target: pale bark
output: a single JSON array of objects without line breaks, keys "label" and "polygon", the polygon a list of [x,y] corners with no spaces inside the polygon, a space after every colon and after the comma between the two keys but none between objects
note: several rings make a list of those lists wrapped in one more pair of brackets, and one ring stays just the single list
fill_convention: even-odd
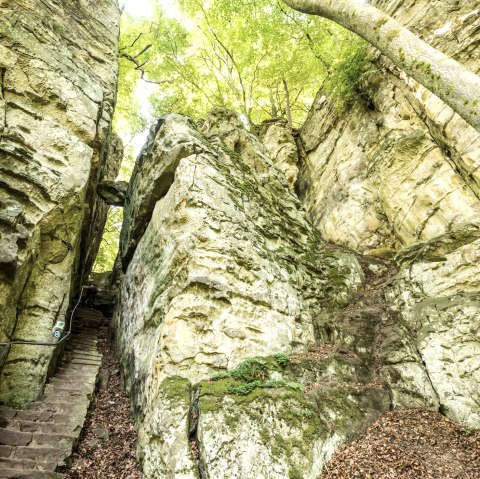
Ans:
[{"label": "pale bark", "polygon": [[480,77],[475,74],[456,61],[448,57],[423,41],[389,16],[373,6],[354,0],[282,0],[289,6],[301,12],[321,16],[329,19],[341,25],[360,36],[377,48],[400,68],[422,85],[439,97],[480,133]]},{"label": "pale bark", "polygon": [[287,83],[285,79],[283,79],[283,84],[285,92],[286,106],[286,113],[288,125],[289,129],[292,130],[293,126],[291,111],[290,101],[290,97],[288,88]]}]

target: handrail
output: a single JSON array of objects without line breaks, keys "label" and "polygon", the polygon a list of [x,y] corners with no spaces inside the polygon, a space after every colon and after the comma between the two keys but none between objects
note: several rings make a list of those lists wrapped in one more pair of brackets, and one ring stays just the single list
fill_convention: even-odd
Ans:
[{"label": "handrail", "polygon": [[71,313],[70,318],[68,330],[66,334],[56,342],[46,342],[24,341],[20,341],[0,342],[0,346],[4,346],[9,347],[12,345],[25,345],[44,346],[55,347],[57,346],[67,339],[67,337],[71,334],[72,328],[73,316],[81,301],[83,294],[84,286],[81,287],[80,295]]}]

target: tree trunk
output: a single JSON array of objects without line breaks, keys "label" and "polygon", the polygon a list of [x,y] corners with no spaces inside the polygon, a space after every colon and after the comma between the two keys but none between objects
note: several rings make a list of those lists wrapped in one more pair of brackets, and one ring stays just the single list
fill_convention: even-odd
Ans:
[{"label": "tree trunk", "polygon": [[278,112],[277,108],[273,95],[272,89],[270,87],[269,92],[271,108],[271,114],[272,118],[277,118],[278,116]]},{"label": "tree trunk", "polygon": [[292,119],[290,101],[290,97],[288,88],[287,83],[285,79],[283,79],[283,84],[285,92],[286,104],[286,113],[288,125],[290,129],[291,131],[293,127]]},{"label": "tree trunk", "polygon": [[377,48],[400,68],[440,98],[480,133],[480,77],[457,62],[430,46],[389,16],[373,6],[353,0],[282,0],[289,6],[301,12],[325,17],[341,25],[360,36]]}]

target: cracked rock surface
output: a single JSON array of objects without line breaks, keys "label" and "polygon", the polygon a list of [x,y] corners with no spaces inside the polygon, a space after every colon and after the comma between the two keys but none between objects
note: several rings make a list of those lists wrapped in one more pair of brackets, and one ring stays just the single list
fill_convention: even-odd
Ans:
[{"label": "cracked rock surface", "polygon": [[[322,466],[338,444],[374,420],[389,404],[389,394],[377,381],[372,356],[381,308],[337,328],[338,335],[328,338],[327,317],[346,305],[364,289],[366,273],[353,253],[326,245],[308,220],[283,173],[274,164],[262,143],[244,128],[235,113],[222,109],[213,111],[199,131],[188,118],[172,114],[159,120],[140,156],[128,191],[122,237],[123,277],[113,324],[116,345],[128,389],[133,399],[139,431],[138,451],[146,478],[243,478],[247,477],[270,478],[301,477],[316,479]],[[350,343],[351,335],[361,337],[362,345],[357,349]]]},{"label": "cracked rock surface", "polygon": [[[5,0],[0,5],[0,146],[0,308],[2,315],[0,322],[0,341],[19,340],[50,341],[54,321],[64,319],[70,303],[70,293],[76,289],[84,271],[88,272],[96,253],[96,243],[91,239],[102,231],[108,208],[95,196],[95,184],[100,179],[114,179],[119,165],[119,155],[108,156],[109,148],[118,152],[118,141],[111,137],[110,130],[116,92],[119,13],[116,1],[57,2],[45,0]],[[0,400],[8,404],[20,406],[33,400],[40,394],[52,361],[52,348],[13,345],[0,364]]]},{"label": "cracked rock surface", "polygon": [[[382,339],[379,353],[382,364],[381,377],[390,386],[393,407],[423,407],[438,410],[467,427],[479,428],[480,401],[480,315],[478,297],[480,292],[479,239],[480,211],[480,135],[440,100],[394,67],[384,57],[376,58],[373,70],[365,79],[363,87],[370,102],[357,101],[345,114],[338,113],[323,92],[319,93],[300,135],[301,150],[297,190],[313,222],[325,239],[377,257],[395,258],[400,271],[385,292],[390,306],[381,328]],[[420,35],[428,42],[478,73],[480,69],[479,42],[480,6],[479,2],[376,0],[375,4]]]},{"label": "cracked rock surface", "polygon": [[[315,225],[327,240],[348,246],[355,250],[389,257],[414,243],[427,241],[467,222],[480,223],[480,135],[440,100],[380,57],[374,64],[363,85],[364,93],[370,102],[358,101],[340,115],[321,90],[300,135],[303,150],[300,165],[298,192]],[[444,53],[453,57],[475,72],[480,71],[480,57],[478,49],[480,19],[478,2],[377,0],[375,4]]]}]

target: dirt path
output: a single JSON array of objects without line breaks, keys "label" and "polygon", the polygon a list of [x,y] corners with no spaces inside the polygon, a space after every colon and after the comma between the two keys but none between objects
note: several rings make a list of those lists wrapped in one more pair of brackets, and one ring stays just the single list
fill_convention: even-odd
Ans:
[{"label": "dirt path", "polygon": [[[136,464],[135,455],[135,449],[137,436],[134,426],[129,397],[123,391],[120,383],[119,366],[114,356],[108,336],[108,326],[104,323],[100,328],[98,347],[103,356],[102,368],[100,375],[100,382],[103,387],[97,395],[96,405],[92,407],[87,418],[78,447],[72,458],[72,465],[65,473],[65,478],[76,479],[140,479],[141,475]],[[106,379],[109,375],[108,384]]]},{"label": "dirt path", "polygon": [[320,479],[480,479],[480,431],[473,432],[465,429],[436,412],[421,410],[404,410],[386,413],[358,439],[341,447],[334,455],[331,461],[326,464]]}]

